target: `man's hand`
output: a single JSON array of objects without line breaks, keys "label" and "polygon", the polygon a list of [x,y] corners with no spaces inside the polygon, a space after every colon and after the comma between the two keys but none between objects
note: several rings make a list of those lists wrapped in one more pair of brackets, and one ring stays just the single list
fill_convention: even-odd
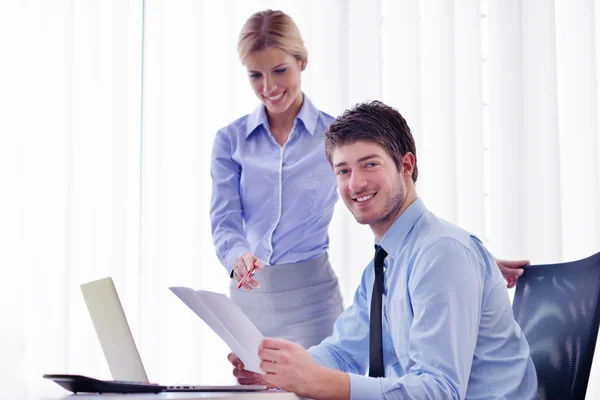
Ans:
[{"label": "man's hand", "polygon": [[234,367],[233,374],[237,379],[238,383],[242,385],[265,385],[269,386],[265,381],[263,375],[249,371],[245,370],[242,362],[234,353],[230,353],[227,358]]},{"label": "man's hand", "polygon": [[325,368],[316,364],[305,349],[299,345],[285,340],[264,338],[260,344],[258,354],[261,361],[260,368],[266,372],[264,379],[268,384],[297,394],[301,396],[316,399],[349,399],[349,378],[347,374]]},{"label": "man's hand", "polygon": [[[264,269],[264,262],[254,255],[248,252],[244,252],[240,257],[236,258],[234,262],[233,277],[235,281],[239,283],[249,270],[256,266],[255,272]],[[243,283],[242,287],[249,291],[260,286],[258,282],[253,278],[254,273]]]},{"label": "man's hand", "polygon": [[507,282],[507,288],[512,288],[516,285],[518,277],[522,275],[524,271],[522,267],[526,266],[530,263],[529,260],[523,260],[511,261],[499,259],[496,259],[496,262],[503,276]]}]

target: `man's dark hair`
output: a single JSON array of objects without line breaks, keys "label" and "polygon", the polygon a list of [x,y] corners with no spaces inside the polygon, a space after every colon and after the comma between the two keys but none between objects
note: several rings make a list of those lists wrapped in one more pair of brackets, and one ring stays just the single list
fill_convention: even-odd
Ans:
[{"label": "man's dark hair", "polygon": [[336,148],[359,141],[367,141],[380,144],[391,157],[400,171],[401,159],[406,152],[411,152],[415,158],[415,163],[412,175],[413,182],[417,181],[418,173],[416,157],[416,146],[410,129],[402,115],[394,108],[386,105],[378,100],[355,105],[353,108],[347,110],[333,122],[325,133],[325,148],[328,161],[332,165],[332,151]]}]

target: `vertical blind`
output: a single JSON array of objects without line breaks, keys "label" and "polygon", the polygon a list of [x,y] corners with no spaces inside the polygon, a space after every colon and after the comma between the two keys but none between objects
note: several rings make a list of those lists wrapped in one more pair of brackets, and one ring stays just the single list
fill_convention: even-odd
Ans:
[{"label": "vertical blind", "polygon": [[[40,378],[43,373],[64,372],[111,378],[79,289],[80,283],[110,275],[114,279],[150,379],[157,382],[232,383],[225,345],[166,289],[170,284],[226,292],[228,277],[214,255],[208,217],[210,190],[209,162],[215,131],[258,106],[236,53],[237,34],[251,13],[265,8],[282,9],[297,22],[309,52],[309,66],[302,76],[303,90],[320,109],[334,116],[361,100],[379,99],[400,109],[415,135],[420,173],[417,190],[431,211],[477,234],[501,258],[529,258],[534,263],[569,261],[600,251],[600,136],[598,126],[598,7],[594,1],[492,0],[422,0],[200,1],[120,0],[52,1],[32,0],[0,4],[0,50],[11,62],[0,62],[0,180],[4,195],[0,197],[0,263],[4,278],[1,282],[0,380],[21,383],[1,386],[9,398],[34,398],[65,392]],[[339,201],[330,230],[330,256],[347,304],[372,253],[373,237],[368,227],[358,225]],[[600,396],[600,387],[591,378],[588,399]]]}]

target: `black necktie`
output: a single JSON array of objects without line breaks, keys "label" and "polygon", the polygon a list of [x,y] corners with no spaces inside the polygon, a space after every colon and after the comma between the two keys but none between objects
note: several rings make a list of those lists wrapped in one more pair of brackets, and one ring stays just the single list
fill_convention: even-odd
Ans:
[{"label": "black necktie", "polygon": [[388,253],[380,246],[376,244],[376,249],[374,261],[375,276],[372,293],[370,315],[370,358],[369,377],[384,377],[383,347],[382,344],[382,300],[384,281],[384,274],[383,272],[384,260]]}]

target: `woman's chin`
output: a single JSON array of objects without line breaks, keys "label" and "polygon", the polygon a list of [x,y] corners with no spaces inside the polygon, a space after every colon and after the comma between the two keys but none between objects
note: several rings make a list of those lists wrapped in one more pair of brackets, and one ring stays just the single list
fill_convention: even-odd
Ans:
[{"label": "woman's chin", "polygon": [[279,114],[283,113],[289,109],[289,105],[285,104],[280,104],[274,105],[267,102],[268,103],[264,103],[269,113],[274,114]]}]

